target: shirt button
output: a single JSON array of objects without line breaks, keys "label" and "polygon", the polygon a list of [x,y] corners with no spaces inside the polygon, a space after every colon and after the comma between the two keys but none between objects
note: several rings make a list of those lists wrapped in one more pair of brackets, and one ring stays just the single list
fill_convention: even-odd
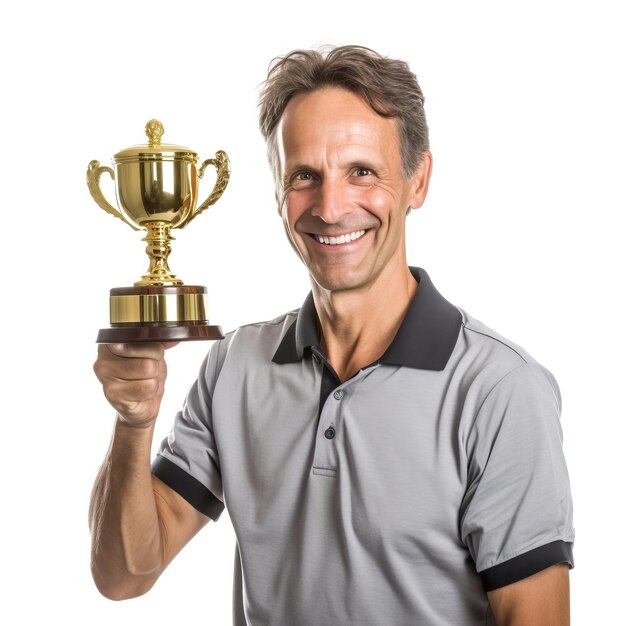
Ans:
[{"label": "shirt button", "polygon": [[324,435],[326,438],[330,440],[334,438],[336,433],[335,429],[331,426],[325,430]]},{"label": "shirt button", "polygon": [[341,400],[344,396],[344,391],[340,389],[338,390],[337,390],[333,393],[333,397],[337,400]]}]

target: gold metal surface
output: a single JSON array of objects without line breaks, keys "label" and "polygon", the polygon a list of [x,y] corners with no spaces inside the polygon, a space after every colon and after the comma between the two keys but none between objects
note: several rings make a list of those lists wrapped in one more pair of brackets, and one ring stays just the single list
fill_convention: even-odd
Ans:
[{"label": "gold metal surface", "polygon": [[[230,179],[230,163],[225,151],[217,151],[215,158],[207,159],[197,169],[198,155],[193,150],[172,144],[162,144],[163,126],[158,120],[149,120],[145,129],[149,144],[127,148],[115,154],[113,161],[114,168],[100,166],[98,161],[91,161],[87,171],[87,182],[91,195],[99,206],[108,213],[124,221],[134,229],[146,229],[146,251],[150,260],[149,271],[134,285],[145,286],[182,285],[183,281],[171,273],[167,263],[173,238],[170,233],[172,228],[182,228],[221,197]],[[216,168],[216,181],[208,198],[197,207],[199,181],[210,164]],[[100,187],[100,177],[106,171],[114,180],[118,210],[107,201]]]},{"label": "gold metal surface", "polygon": [[161,139],[164,132],[164,127],[160,121],[153,119],[146,124],[145,133],[148,138],[148,144],[137,145],[126,148],[116,153],[113,158],[113,163],[118,164],[128,162],[146,161],[177,160],[185,160],[190,162],[197,163],[198,159],[198,154],[189,148],[174,144],[166,144],[162,143]]},{"label": "gold metal surface", "polygon": [[116,188],[117,202],[121,212],[129,221],[140,227],[150,222],[161,221],[167,223],[173,228],[186,221],[192,212],[198,196],[198,178],[194,163],[184,160],[173,159],[169,160],[138,161],[116,164]]},{"label": "gold metal surface", "polygon": [[159,120],[153,119],[148,121],[145,128],[145,132],[148,137],[150,146],[159,146],[161,142],[161,138],[164,132],[164,128],[162,123]]},{"label": "gold metal surface", "polygon": [[114,181],[115,177],[114,171],[110,167],[104,166],[100,166],[100,162],[96,160],[92,160],[89,165],[87,171],[87,184],[90,192],[93,198],[100,207],[108,213],[122,220],[135,230],[139,230],[134,224],[130,222],[106,200],[100,188],[100,176],[105,172],[109,174]]},{"label": "gold metal surface", "polygon": [[110,320],[112,324],[132,323],[183,322],[206,321],[208,307],[206,294],[199,294],[181,294],[175,295],[159,294],[110,296]]},{"label": "gold metal surface", "polygon": [[203,162],[198,172],[198,178],[202,178],[204,174],[205,170],[208,165],[213,165],[216,169],[217,175],[217,179],[213,189],[209,196],[196,210],[191,213],[189,217],[180,224],[178,228],[184,228],[189,222],[219,199],[223,193],[230,179],[230,163],[228,157],[224,151],[218,151],[213,159],[208,159]]},{"label": "gold metal surface", "polygon": [[184,283],[170,271],[168,264],[168,258],[171,251],[170,241],[174,239],[170,234],[171,227],[168,223],[161,221],[155,222],[148,222],[144,224],[147,232],[143,240],[147,242],[146,251],[150,260],[150,265],[147,273],[142,276],[141,280],[134,282],[135,286],[158,286],[181,285]]}]

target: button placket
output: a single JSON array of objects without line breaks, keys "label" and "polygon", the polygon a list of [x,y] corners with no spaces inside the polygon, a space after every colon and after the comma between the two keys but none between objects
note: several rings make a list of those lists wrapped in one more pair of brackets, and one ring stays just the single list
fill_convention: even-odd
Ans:
[{"label": "button placket", "polygon": [[337,444],[337,431],[341,421],[342,401],[345,397],[345,393],[343,389],[335,389],[328,397],[321,412],[318,427],[318,436],[316,440],[316,447],[314,455],[313,474],[328,477],[336,477],[338,457]]},{"label": "button placket", "polygon": [[[332,477],[336,476],[339,455],[346,434],[339,429],[343,428],[343,420],[344,403],[350,395],[350,390],[346,391],[346,387],[353,388],[377,366],[362,370],[349,380],[343,383],[328,394],[320,412],[315,441],[312,473],[319,476]],[[338,436],[341,431],[342,437]]]},{"label": "button placket", "polygon": [[324,432],[324,436],[328,439],[332,439],[336,436],[336,431],[335,424],[341,422],[341,417],[342,407],[340,403],[345,397],[345,392],[343,388],[338,388],[333,391],[332,396],[336,402],[332,403],[333,407],[333,412],[335,415],[337,421],[333,422],[333,421],[328,425]]},{"label": "button placket", "polygon": [[[333,440],[336,435],[336,431],[334,425],[330,424],[324,431],[324,437],[328,440]],[[336,389],[333,393],[333,397],[336,401],[340,401],[344,398],[345,394],[344,389]],[[337,411],[338,416],[340,416],[340,408]]]}]

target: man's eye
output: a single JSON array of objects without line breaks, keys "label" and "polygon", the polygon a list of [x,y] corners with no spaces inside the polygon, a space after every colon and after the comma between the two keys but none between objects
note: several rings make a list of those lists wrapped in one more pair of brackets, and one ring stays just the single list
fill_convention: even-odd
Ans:
[{"label": "man's eye", "polygon": [[295,173],[291,178],[290,186],[294,189],[305,189],[310,187],[314,182],[315,178],[312,172],[308,171],[301,171]]},{"label": "man's eye", "polygon": [[372,172],[370,169],[366,168],[358,168],[355,170],[355,174],[357,177],[361,177],[370,175]]}]

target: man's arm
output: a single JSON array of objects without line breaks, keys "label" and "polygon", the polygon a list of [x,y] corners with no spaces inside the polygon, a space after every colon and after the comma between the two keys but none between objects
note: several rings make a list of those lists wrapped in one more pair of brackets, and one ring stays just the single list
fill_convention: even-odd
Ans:
[{"label": "man's arm", "polygon": [[92,537],[92,573],[99,592],[112,599],[123,599],[138,596],[148,591],[177,553],[210,519],[197,511],[179,495],[151,474],[151,446],[155,422],[161,401],[166,374],[164,347],[160,344],[126,345],[101,345],[94,369],[103,386],[105,395],[118,413],[111,445],[94,485],[89,514]]},{"label": "man's arm", "polygon": [[565,562],[550,567],[529,577],[514,583],[488,592],[488,597],[498,626],[569,626],[570,622],[569,583],[569,566]]}]

